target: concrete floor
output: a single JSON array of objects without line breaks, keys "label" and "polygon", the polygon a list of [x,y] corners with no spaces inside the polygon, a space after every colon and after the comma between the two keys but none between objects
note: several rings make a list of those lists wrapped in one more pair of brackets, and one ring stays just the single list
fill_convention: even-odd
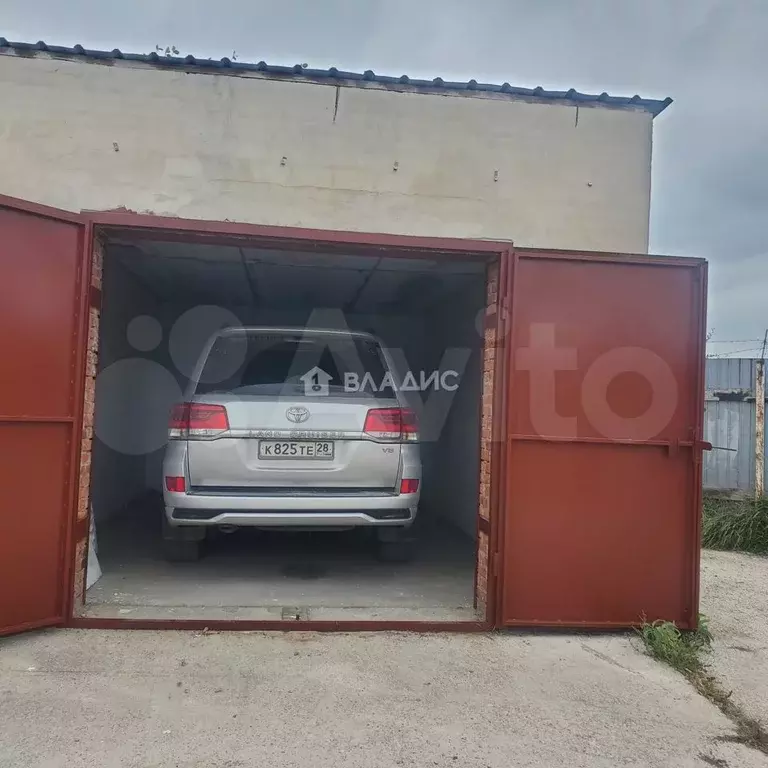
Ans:
[{"label": "concrete floor", "polygon": [[735,733],[731,723],[677,673],[645,656],[631,636],[343,634],[138,632],[56,630],[11,637],[0,642],[0,764],[1,768],[248,768],[257,766],[331,768],[457,766],[461,768],[671,766],[750,768],[767,765],[765,755],[727,741]]},{"label": "concrete floor", "polygon": [[[459,766],[465,768],[662,766],[768,767],[767,756],[733,741],[735,726],[673,670],[647,657],[633,635],[533,634],[420,635],[401,633],[219,633],[53,630],[0,639],[0,768],[249,768],[253,766],[333,768],[387,766]],[[702,575],[702,610],[708,615],[715,635],[711,669],[733,694],[733,700],[757,718],[768,719],[767,559],[729,553],[704,552]]]},{"label": "concrete floor", "polygon": [[709,661],[712,671],[728,690],[733,690],[733,700],[751,716],[768,728],[768,558],[738,553],[704,550],[702,559],[701,611],[709,617],[711,630],[714,636],[713,648]]},{"label": "concrete floor", "polygon": [[120,518],[97,528],[99,559],[104,576],[88,590],[83,616],[138,618],[261,619],[362,619],[471,620],[478,618],[473,607],[475,552],[473,542],[452,528],[425,520],[417,535],[417,554],[412,562],[398,565],[377,561],[373,541],[357,532],[293,534],[244,530],[216,537],[201,560],[194,563],[168,563],[161,556],[157,514],[150,512]]}]

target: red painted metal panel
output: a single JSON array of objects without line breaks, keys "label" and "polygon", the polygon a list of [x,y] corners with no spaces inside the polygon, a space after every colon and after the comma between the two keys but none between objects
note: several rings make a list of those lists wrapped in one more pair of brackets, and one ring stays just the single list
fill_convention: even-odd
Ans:
[{"label": "red painted metal panel", "polygon": [[0,635],[31,626],[39,626],[62,619],[63,513],[67,475],[71,424],[0,424],[0,520]]},{"label": "red painted metal panel", "polygon": [[78,247],[80,230],[78,226],[0,208],[2,278],[0,286],[0,357],[4,362],[4,373],[0,387],[0,419],[5,415],[28,417],[71,417],[73,413],[72,363],[75,322],[76,276],[81,255]]},{"label": "red painted metal panel", "polygon": [[159,619],[103,618],[75,616],[70,619],[67,626],[72,628],[95,629],[179,630],[196,631],[206,630],[217,631],[333,632],[366,632],[377,631],[430,633],[435,632],[453,632],[462,633],[487,632],[494,628],[486,621],[382,620],[298,620],[294,621],[278,620],[257,620],[239,619],[229,620],[181,619],[175,618]]},{"label": "red painted metal panel", "polygon": [[[708,276],[706,263],[700,270],[700,281],[698,301],[691,310],[698,315],[699,324],[698,333],[698,348],[693,352],[698,360],[698,375],[696,411],[698,415],[697,438],[703,441],[704,433],[705,385],[707,316]],[[691,626],[692,630],[698,627],[699,616],[698,611],[700,599],[700,580],[702,508],[703,500],[701,490],[703,486],[703,462],[699,453],[698,460],[695,459],[693,484],[695,495],[694,524],[695,530],[693,535],[694,551],[690,575],[692,597],[691,601],[696,610]],[[713,446],[709,443],[704,446],[704,450],[711,450]]]},{"label": "red painted metal panel", "polygon": [[81,263],[84,227],[69,214],[3,198],[0,202],[0,352],[4,371],[0,381],[0,604],[0,634],[63,622],[66,599],[65,576],[69,571],[66,548],[70,519],[74,460],[80,440],[73,432],[79,411],[77,393],[79,349],[81,345]]},{"label": "red painted metal panel", "polygon": [[698,518],[700,513],[701,408],[705,267],[702,262],[583,254],[527,252],[518,252],[514,283],[511,373],[509,385],[506,502],[504,516],[501,620],[504,625],[589,626],[629,626],[645,617],[675,620],[682,626],[695,625],[697,609]]},{"label": "red painted metal panel", "polygon": [[497,301],[495,317],[486,319],[496,332],[496,341],[493,394],[491,462],[491,487],[489,531],[489,566],[486,617],[496,627],[498,623],[499,584],[503,525],[503,515],[506,481],[506,421],[509,363],[508,347],[510,338],[511,320],[510,304],[516,259],[516,255],[511,247],[500,253]]},{"label": "red painted metal panel", "polygon": [[455,254],[459,258],[478,256],[496,257],[512,244],[500,241],[430,237],[261,225],[238,222],[164,217],[119,210],[115,211],[82,211],[84,219],[105,234],[119,233],[123,237],[142,239],[187,241],[242,244],[245,240],[250,247],[267,247],[273,249],[319,250],[328,249],[334,252],[369,253],[373,249],[388,252],[386,256],[431,253],[447,255]]},{"label": "red painted metal panel", "polygon": [[[689,454],[681,453],[671,459],[664,448],[534,442],[514,446],[510,464],[509,482],[514,503],[507,522],[505,617],[521,621],[532,619],[565,625],[575,622],[634,624],[645,614],[649,620],[660,618],[689,622],[686,594],[687,559],[690,555],[690,495],[693,466]],[[541,483],[543,469],[550,480]]]}]

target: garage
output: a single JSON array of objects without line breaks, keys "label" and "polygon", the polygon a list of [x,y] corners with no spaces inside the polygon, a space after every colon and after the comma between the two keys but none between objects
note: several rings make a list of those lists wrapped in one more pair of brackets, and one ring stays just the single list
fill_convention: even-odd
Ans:
[{"label": "garage", "polygon": [[[688,629],[697,623],[706,279],[704,260],[648,255],[652,121],[671,101],[631,98],[347,72],[9,43],[0,38],[0,96],[9,104],[0,207],[0,455],[0,635],[39,627],[475,631],[517,627],[621,628],[662,617]],[[148,131],[147,114],[163,114]]]},{"label": "garage", "polygon": [[[474,593],[478,526],[481,398],[487,275],[494,258],[436,258],[427,254],[366,254],[279,250],[259,247],[159,241],[121,236],[104,238],[90,497],[101,577],[87,589],[82,616],[131,618],[474,621],[479,619]],[[264,348],[233,375],[249,375],[263,387],[278,383],[263,379],[282,342],[268,346],[280,329],[292,329],[288,367],[300,378],[317,365],[343,379],[344,350],[318,343],[319,356],[295,351],[308,345],[313,328],[372,333],[385,347],[401,383],[404,402],[417,420],[421,467],[414,482],[421,486],[417,519],[405,537],[400,526],[385,525],[399,510],[381,510],[383,528],[366,516],[365,525],[345,530],[343,524],[316,523],[302,514],[303,525],[248,526],[248,519],[216,516],[219,524],[186,528],[187,541],[177,542],[163,535],[163,459],[168,447],[168,415],[183,400],[206,342],[221,328],[250,328],[250,342]],[[287,493],[289,483],[333,498],[334,486],[349,485],[344,472],[354,473],[361,488],[348,489],[340,503],[359,491],[362,506],[375,484],[391,495],[394,483],[406,483],[396,447],[377,444],[364,475],[350,463],[344,468],[329,460],[330,481],[307,459],[294,480],[290,462],[252,456],[259,439],[253,436],[239,446],[246,457],[241,465],[236,451],[223,459],[214,493],[232,483],[232,505],[241,503],[242,483],[250,483],[255,469],[267,472],[276,493]],[[207,483],[220,443],[189,444],[187,483]],[[390,396],[381,391],[384,369],[364,362],[355,386],[372,376],[355,396],[367,408]],[[322,421],[323,398],[280,394],[272,409],[307,404],[314,415],[305,428]],[[249,428],[279,427],[303,434],[281,414],[255,417]],[[197,383],[197,393],[217,393],[208,370]],[[242,336],[233,338],[229,353],[238,357]],[[230,427],[239,416],[228,406]],[[248,492],[266,494],[262,486]]]},{"label": "garage", "polygon": [[[273,229],[112,213],[78,217],[6,197],[2,210],[8,271],[4,323],[25,315],[36,319],[4,337],[6,357],[18,361],[3,389],[15,412],[3,416],[5,510],[32,504],[38,516],[4,516],[5,571],[23,577],[2,597],[7,631],[53,624],[92,627],[392,629],[484,629],[496,626],[629,627],[640,616],[674,616],[681,626],[695,624],[701,460],[698,384],[703,357],[703,262],[645,256],[510,249],[502,244]],[[196,402],[205,340],[239,329],[261,336],[283,328],[297,345],[317,332],[380,338],[394,369],[433,384],[404,392],[403,410],[417,412],[421,461],[419,513],[408,536],[414,557],[380,556],[392,540],[368,530],[284,530],[284,524],[235,528],[228,519],[195,538],[194,556],[170,557],[164,548],[169,479],[163,464],[179,403]],[[255,429],[240,437],[252,442],[225,457],[229,468],[255,444],[280,442],[272,432]],[[446,379],[447,402],[432,401],[434,380]],[[39,463],[58,472],[49,483],[35,483]],[[185,481],[197,482],[191,438]],[[34,295],[57,296],[54,303],[27,302]],[[221,394],[217,385],[202,392],[205,401]],[[413,481],[407,474],[398,467],[394,481]],[[555,385],[555,400],[540,397]],[[319,437],[301,432],[298,443]]]}]

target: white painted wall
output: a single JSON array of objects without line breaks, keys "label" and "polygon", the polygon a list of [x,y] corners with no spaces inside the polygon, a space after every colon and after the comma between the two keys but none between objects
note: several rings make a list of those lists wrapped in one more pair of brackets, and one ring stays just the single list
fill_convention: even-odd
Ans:
[{"label": "white painted wall", "polygon": [[463,294],[455,296],[448,312],[434,313],[427,318],[428,355],[432,356],[431,366],[441,369],[440,359],[449,348],[467,349],[470,353],[458,387],[452,394],[450,408],[439,432],[439,439],[425,448],[422,505],[432,513],[446,518],[457,528],[472,538],[476,538],[479,488],[481,398],[482,394],[482,356],[483,338],[478,331],[476,320],[485,300],[485,284],[482,278],[467,286]]},{"label": "white painted wall", "polygon": [[[148,290],[116,260],[106,259],[103,280],[104,302],[100,322],[99,369],[96,386],[91,500],[97,522],[118,514],[128,502],[145,492],[147,455],[141,447],[148,442],[145,433],[148,429],[153,433],[167,430],[167,411],[158,422],[157,413],[165,406],[155,403],[163,396],[164,388],[154,386],[149,366],[151,357],[136,350],[129,342],[128,325],[138,315],[157,316],[160,305]],[[128,360],[135,365],[125,367]]]},{"label": "white painted wall", "polygon": [[328,229],[513,240],[517,245],[645,252],[648,239],[652,117],[645,111],[528,102],[512,99],[390,91],[377,87],[349,87],[252,77],[194,74],[121,64],[110,65],[0,54],[0,193],[71,210],[119,208],[185,217]]}]

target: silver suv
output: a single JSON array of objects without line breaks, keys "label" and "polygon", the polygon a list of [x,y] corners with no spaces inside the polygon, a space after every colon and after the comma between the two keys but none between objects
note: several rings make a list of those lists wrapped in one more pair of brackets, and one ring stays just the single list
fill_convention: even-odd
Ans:
[{"label": "silver suv", "polygon": [[360,526],[375,528],[381,557],[398,561],[409,556],[409,529],[417,514],[421,480],[419,437],[415,416],[400,399],[392,361],[377,339],[368,333],[296,328],[243,327],[222,329],[209,340],[195,368],[186,401],[173,407],[169,428],[169,440],[164,460],[164,498],[163,539],[166,556],[173,560],[197,559],[207,529],[242,527],[340,530]]}]

